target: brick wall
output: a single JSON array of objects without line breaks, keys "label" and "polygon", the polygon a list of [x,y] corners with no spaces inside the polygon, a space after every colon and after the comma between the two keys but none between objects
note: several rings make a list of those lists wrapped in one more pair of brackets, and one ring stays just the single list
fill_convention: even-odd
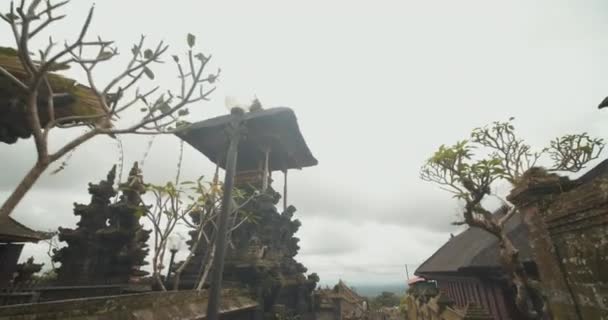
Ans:
[{"label": "brick wall", "polygon": [[524,184],[513,190],[510,199],[520,208],[530,232],[530,240],[535,261],[538,267],[542,285],[555,319],[608,319],[608,163],[606,161],[576,181],[568,181],[554,177]]},{"label": "brick wall", "polygon": [[568,192],[562,194],[543,212],[549,233],[555,247],[556,258],[566,276],[567,282],[574,295],[575,302],[583,319],[608,319],[608,193],[605,188],[608,184],[608,178],[607,174],[602,175]]}]

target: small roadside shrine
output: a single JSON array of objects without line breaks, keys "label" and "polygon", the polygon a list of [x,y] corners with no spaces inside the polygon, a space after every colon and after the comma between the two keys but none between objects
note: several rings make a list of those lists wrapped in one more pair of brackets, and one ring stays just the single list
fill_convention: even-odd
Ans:
[{"label": "small roadside shrine", "polygon": [[284,173],[283,211],[287,210],[287,173],[289,169],[300,169],[318,164],[308,147],[300,131],[295,114],[290,108],[279,107],[246,112],[239,108],[233,108],[230,114],[210,119],[190,125],[176,135],[199,151],[219,167],[225,169],[224,190],[222,204],[222,211],[218,218],[217,252],[212,271],[207,319],[216,320],[226,251],[226,226],[232,202],[231,193],[233,187],[243,187],[252,186],[264,194],[269,188],[273,171],[280,171]]}]

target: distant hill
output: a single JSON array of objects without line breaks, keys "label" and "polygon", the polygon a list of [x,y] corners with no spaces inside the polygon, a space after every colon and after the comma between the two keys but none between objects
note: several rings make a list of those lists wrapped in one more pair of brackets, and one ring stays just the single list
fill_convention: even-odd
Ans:
[{"label": "distant hill", "polygon": [[348,284],[360,295],[366,297],[375,297],[385,291],[388,292],[392,292],[400,296],[404,294],[406,289],[406,284],[397,283],[393,284]]}]

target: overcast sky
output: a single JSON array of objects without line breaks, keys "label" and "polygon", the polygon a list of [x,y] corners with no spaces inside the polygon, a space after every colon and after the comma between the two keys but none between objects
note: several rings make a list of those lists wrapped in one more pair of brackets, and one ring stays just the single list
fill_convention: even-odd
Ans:
[{"label": "overcast sky", "polygon": [[[540,148],[556,135],[584,130],[608,138],[608,115],[595,108],[608,93],[608,3],[604,1],[527,0],[499,1],[334,1],[128,1],[98,1],[91,34],[114,40],[125,56],[106,66],[98,75],[102,82],[120,70],[133,43],[144,33],[150,41],[165,40],[174,54],[185,51],[186,33],[197,35],[197,48],[213,55],[212,68],[222,67],[222,77],[212,101],[190,109],[195,120],[225,113],[224,95],[258,96],[265,107],[286,106],[295,109],[302,132],[320,165],[290,174],[290,203],[299,208],[295,216],[302,221],[299,261],[320,275],[323,283],[331,283],[340,278],[354,284],[404,281],[406,262],[414,268],[448,239],[459,206],[443,190],[418,179],[419,168],[437,146],[466,138],[473,127],[514,116],[521,136]],[[66,170],[56,175],[45,174],[14,212],[13,216],[31,227],[44,230],[75,225],[72,202],[88,203],[87,182],[101,180],[120,155],[113,139],[99,137],[75,151]],[[34,143],[30,140],[11,145],[1,145],[0,200],[18,183],[34,160]],[[146,181],[160,183],[174,177],[179,143],[175,136],[156,137],[143,168]],[[69,17],[54,29],[55,40],[74,39],[92,1],[78,0],[65,10]],[[183,177],[212,175],[212,165],[205,157],[186,145]],[[150,137],[123,137],[126,162],[141,161]],[[169,64],[158,69],[156,82],[166,88],[175,88],[178,82]],[[0,45],[14,46],[7,25],[0,26]],[[21,258],[34,254],[44,260],[44,247],[29,246]],[[56,145],[74,133],[57,130],[52,140]],[[72,76],[83,79],[79,72],[70,71]],[[7,11],[8,2],[0,10]]]}]

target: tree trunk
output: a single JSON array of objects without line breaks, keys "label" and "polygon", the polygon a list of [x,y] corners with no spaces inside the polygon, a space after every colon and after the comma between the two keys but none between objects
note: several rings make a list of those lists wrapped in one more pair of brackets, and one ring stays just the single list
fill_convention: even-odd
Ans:
[{"label": "tree trunk", "polygon": [[156,281],[162,291],[167,291],[167,290],[162,280],[160,273],[162,269],[160,267],[159,269],[159,257],[161,262],[162,265],[162,258],[160,258],[160,253],[158,249],[159,248],[155,248],[155,251],[152,263],[153,263],[153,277]]},{"label": "tree trunk", "polygon": [[157,281],[157,283],[161,289],[163,291],[167,291],[167,290],[162,280],[161,276],[159,272],[154,272],[153,278]]},{"label": "tree trunk", "polygon": [[0,209],[0,219],[8,218],[18,204],[32,187],[36,182],[49,165],[51,163],[47,160],[39,159],[33,167],[29,171],[19,184],[11,194],[5,201]]},{"label": "tree trunk", "polygon": [[539,293],[535,289],[531,287],[523,265],[519,258],[519,253],[511,241],[506,235],[503,229],[501,232],[499,239],[500,251],[500,259],[503,266],[516,290],[516,294],[515,303],[518,309],[529,319],[541,319],[543,314],[544,306],[534,303],[533,294],[537,298],[543,300]]},{"label": "tree trunk", "polygon": [[181,276],[182,272],[184,269],[183,267],[189,263],[193,254],[192,255],[192,251],[188,256],[184,262],[178,269],[175,274],[173,278],[173,290],[175,291],[179,290],[179,285],[181,280]]},{"label": "tree trunk", "polygon": [[198,242],[194,243],[187,257],[182,264],[176,271],[174,278],[173,290],[178,290],[179,288],[179,284],[181,279],[181,275],[185,268],[187,266],[198,249],[199,244],[202,240],[202,231],[203,233],[202,226],[201,226],[199,230],[197,241]]},{"label": "tree trunk", "polygon": [[203,273],[196,288],[199,292],[202,288],[208,276],[214,261],[216,248],[215,244],[213,244],[210,251],[207,261],[203,265]]}]

